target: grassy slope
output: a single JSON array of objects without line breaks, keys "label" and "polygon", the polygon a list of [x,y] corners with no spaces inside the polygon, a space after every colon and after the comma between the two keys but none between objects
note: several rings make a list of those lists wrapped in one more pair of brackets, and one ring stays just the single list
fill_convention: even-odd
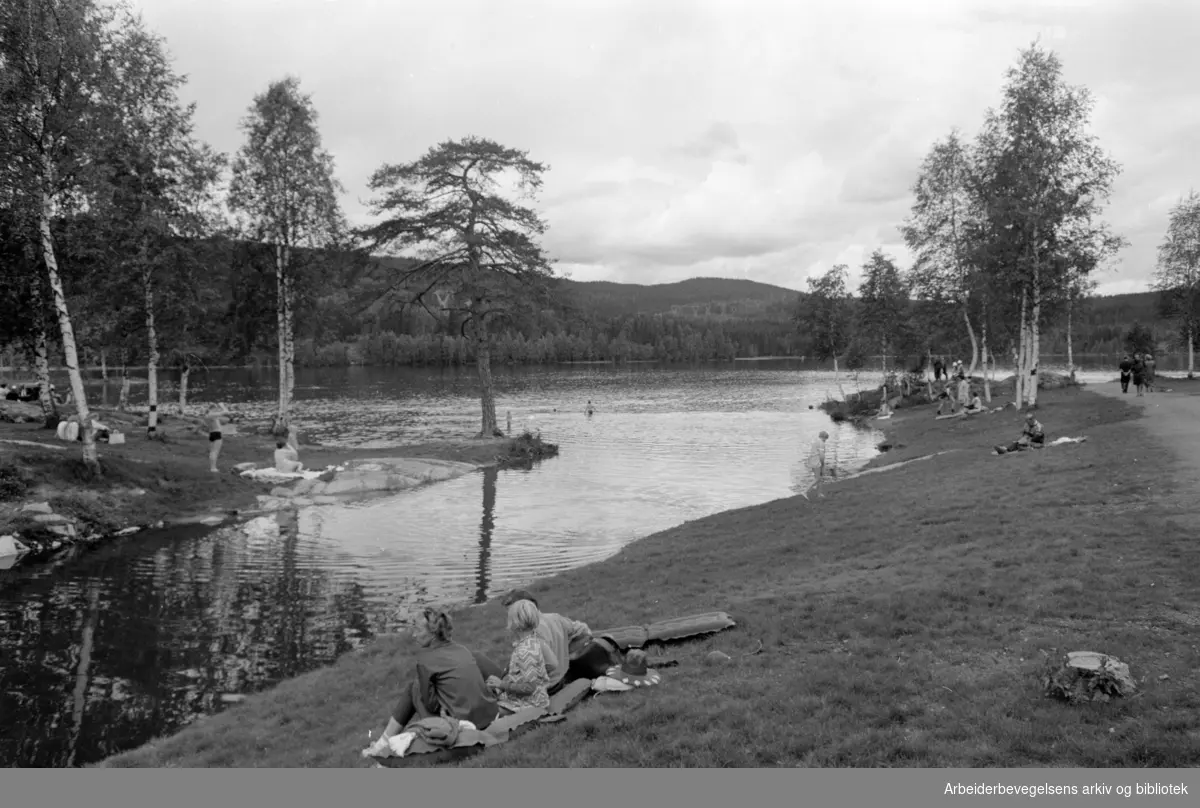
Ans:
[{"label": "grassy slope", "polygon": [[[1191,766],[1200,764],[1200,655],[1195,632],[1200,613],[1200,553],[1187,519],[1197,508],[1189,494],[1196,483],[1146,431],[1125,403],[1070,389],[1045,395],[1041,417],[1051,436],[1087,434],[1089,442],[997,458],[987,448],[1017,434],[1020,416],[1013,411],[962,421],[933,421],[928,410],[899,412],[892,423],[899,448],[880,459],[886,464],[953,447],[962,451],[833,486],[825,500],[785,499],[692,522],[637,542],[607,561],[542,582],[535,587],[545,609],[569,614],[600,628],[717,609],[733,612],[738,628],[668,650],[680,662],[654,691],[601,696],[577,709],[563,725],[545,727],[465,763],[471,766]],[[407,667],[408,648],[402,638],[386,638],[327,669],[294,679],[179,733],[106,762],[114,766],[360,766],[368,729],[380,729]],[[1073,708],[1042,698],[1038,674],[1068,650],[1100,650],[1127,660],[1144,691],[1137,699]],[[503,659],[502,612],[494,601],[459,617],[457,638]],[[715,647],[735,658],[725,667],[705,667],[702,657]]]}]

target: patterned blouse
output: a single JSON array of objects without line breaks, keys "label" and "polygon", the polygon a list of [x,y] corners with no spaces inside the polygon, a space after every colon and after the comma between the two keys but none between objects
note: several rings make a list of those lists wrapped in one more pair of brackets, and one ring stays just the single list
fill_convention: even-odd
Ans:
[{"label": "patterned blouse", "polygon": [[537,684],[536,690],[531,695],[519,695],[505,692],[499,693],[498,702],[505,709],[515,712],[532,707],[547,707],[550,702],[547,690],[549,680],[541,642],[536,634],[532,633],[514,643],[514,649],[504,681],[512,683]]}]

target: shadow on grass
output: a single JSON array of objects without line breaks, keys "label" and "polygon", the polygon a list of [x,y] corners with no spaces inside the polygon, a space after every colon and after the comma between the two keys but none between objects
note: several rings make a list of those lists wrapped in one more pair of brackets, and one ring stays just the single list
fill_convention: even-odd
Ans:
[{"label": "shadow on grass", "polygon": [[[583,620],[598,629],[722,608],[739,620],[736,629],[670,649],[681,665],[664,671],[663,684],[650,690],[597,696],[574,711],[567,722],[538,730],[459,764],[466,767],[664,766],[1177,767],[1200,765],[1200,655],[1195,634],[1200,611],[1200,551],[1173,495],[1192,485],[1164,446],[1154,445],[1127,404],[1072,389],[1045,393],[1039,415],[1050,437],[1088,435],[1088,442],[1002,456],[990,455],[990,446],[1018,435],[1022,416],[1014,410],[956,421],[934,421],[930,408],[897,413],[890,426],[904,444],[877,461],[882,465],[953,448],[959,450],[903,469],[830,485],[821,502],[795,497],[703,518],[631,544],[611,559],[533,585],[543,607]],[[163,740],[107,761],[110,766],[360,766],[368,729],[379,730],[408,670],[409,646],[404,638],[387,637],[327,668],[288,682]],[[1142,692],[1134,699],[1074,707],[1044,698],[1039,678],[1047,666],[1072,649],[1108,652],[1128,662]],[[495,601],[459,613],[456,638],[499,659],[506,658],[502,610]],[[704,655],[715,647],[734,658],[722,668],[703,665]]]}]

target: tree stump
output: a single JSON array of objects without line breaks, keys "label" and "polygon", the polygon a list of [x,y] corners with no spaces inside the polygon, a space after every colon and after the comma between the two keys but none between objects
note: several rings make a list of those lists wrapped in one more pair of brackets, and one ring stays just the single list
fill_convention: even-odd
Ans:
[{"label": "tree stump", "polygon": [[1064,663],[1059,667],[1048,672],[1044,678],[1045,691],[1048,696],[1072,703],[1093,702],[1107,702],[1114,697],[1130,697],[1136,692],[1136,685],[1130,673],[1128,665],[1109,655],[1093,652],[1072,652],[1067,654]]}]

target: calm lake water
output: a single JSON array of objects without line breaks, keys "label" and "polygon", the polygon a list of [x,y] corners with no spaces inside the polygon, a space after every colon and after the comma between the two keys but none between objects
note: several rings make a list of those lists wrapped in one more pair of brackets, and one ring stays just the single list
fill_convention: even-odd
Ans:
[{"label": "calm lake water", "polygon": [[[811,483],[804,462],[817,431],[828,429],[830,461],[848,472],[874,456],[879,433],[832,423],[813,406],[835,391],[830,374],[787,359],[695,367],[582,365],[497,370],[498,413],[512,412],[514,429],[531,422],[562,454],[529,470],[488,471],[348,506],[317,507],[262,517],[236,527],[149,532],[113,542],[60,566],[0,572],[0,766],[78,766],[133,747],[219,709],[230,699],[315,668],[401,624],[408,610],[429,602],[476,603],[515,585],[610,556],[635,539],[709,514],[789,496]],[[473,370],[351,368],[298,371],[296,414],[302,429],[319,443],[384,448],[434,438],[471,436],[478,430],[478,406]],[[225,400],[246,414],[269,414],[275,394],[274,371],[227,370],[192,379],[193,401]],[[1085,380],[1111,379],[1107,361],[1086,366]],[[94,381],[92,399],[116,401],[115,383],[106,392]],[[858,383],[867,388],[878,375],[863,373]],[[598,410],[592,418],[583,415],[589,398]],[[145,391],[134,387],[134,404]]]},{"label": "calm lake water", "polygon": [[[245,694],[330,662],[384,630],[394,630],[411,608],[430,602],[479,603],[497,591],[610,556],[632,540],[709,514],[788,496],[810,485],[804,461],[815,434],[824,427],[831,433],[829,456],[842,469],[854,469],[875,454],[879,433],[831,423],[810,406],[833,390],[829,375],[787,360],[692,368],[580,366],[502,370],[497,373],[498,412],[512,411],[514,429],[531,422],[562,454],[529,470],[486,471],[353,505],[304,508],[224,528],[145,533],[114,542],[57,567],[0,571],[0,763],[11,766],[84,765],[178,728],[200,715],[219,710],[231,695]],[[303,430],[320,443],[379,448],[435,438],[471,436],[478,430],[478,406],[473,371],[352,368],[298,372],[296,414]],[[269,412],[274,395],[273,371],[229,370],[192,380],[195,401],[222,399],[248,414]],[[583,413],[589,398],[598,410],[590,419]]]}]

